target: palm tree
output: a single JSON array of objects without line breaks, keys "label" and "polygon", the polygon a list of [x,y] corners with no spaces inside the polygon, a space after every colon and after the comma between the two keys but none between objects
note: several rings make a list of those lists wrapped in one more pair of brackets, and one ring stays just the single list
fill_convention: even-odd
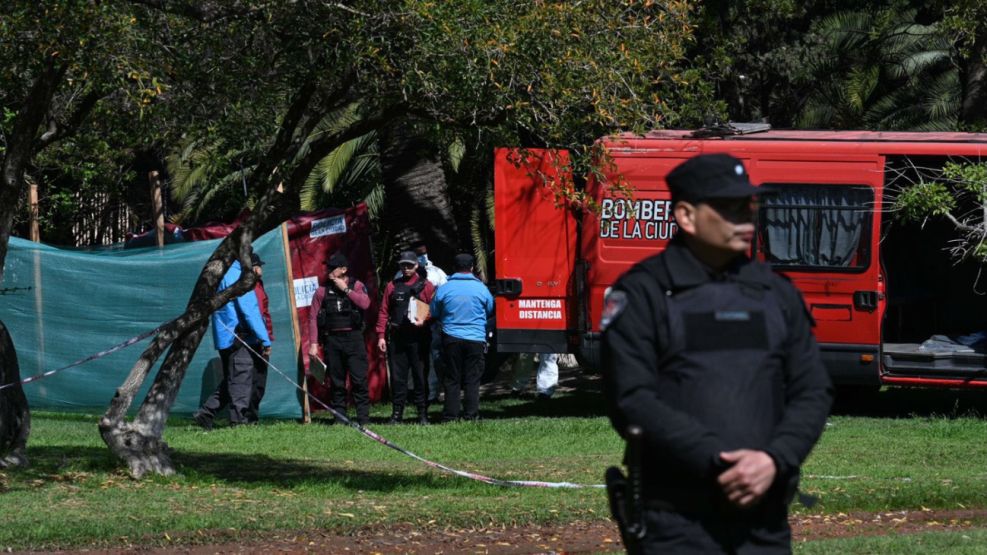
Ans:
[{"label": "palm tree", "polygon": [[409,121],[399,121],[382,131],[380,151],[382,177],[386,202],[382,223],[386,235],[392,238],[394,248],[399,251],[417,239],[427,242],[430,257],[439,265],[448,267],[459,247],[459,235],[439,148],[425,133],[418,129]]},{"label": "palm tree", "polygon": [[816,58],[820,63],[809,72],[817,88],[808,97],[798,122],[799,127],[935,130],[956,129],[960,116],[963,99],[959,73],[953,61],[956,53],[952,44],[938,28],[938,24],[924,25],[915,22],[916,10],[899,10],[893,6],[867,11],[840,12],[823,19],[815,26],[814,32],[824,40],[824,52]]}]

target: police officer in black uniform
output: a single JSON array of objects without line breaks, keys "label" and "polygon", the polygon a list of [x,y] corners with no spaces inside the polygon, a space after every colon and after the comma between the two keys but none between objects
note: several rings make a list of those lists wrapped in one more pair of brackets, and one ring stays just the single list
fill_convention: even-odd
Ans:
[{"label": "police officer in black uniform", "polygon": [[398,257],[399,275],[385,286],[376,326],[379,351],[389,354],[390,383],[392,394],[392,414],[389,423],[402,423],[405,405],[408,399],[408,376],[410,371],[414,386],[413,400],[418,412],[418,424],[428,425],[427,382],[426,362],[429,354],[430,336],[427,322],[409,318],[409,308],[413,299],[429,305],[436,289],[427,279],[424,272],[419,272],[420,267],[417,255],[411,251],[402,251]]},{"label": "police officer in black uniform", "polygon": [[797,488],[800,467],[821,433],[832,402],[832,387],[810,329],[812,322],[797,288],[767,266],[748,257],[755,234],[753,198],[759,190],[751,185],[742,163],[731,155],[698,155],[675,168],[667,177],[679,232],[662,253],[638,263],[620,278],[606,297],[602,320],[605,390],[612,423],[622,435],[633,425],[643,430],[641,467],[646,533],[639,547],[645,553],[789,553],[791,537],[786,510]]},{"label": "police officer in black uniform", "polygon": [[348,260],[343,253],[334,253],[327,261],[329,275],[327,284],[317,289],[312,300],[309,319],[309,356],[318,356],[318,345],[322,345],[331,386],[331,407],[341,414],[346,415],[346,379],[348,373],[359,425],[369,424],[368,359],[363,331],[364,311],[369,307],[370,301],[365,285],[348,274]]}]

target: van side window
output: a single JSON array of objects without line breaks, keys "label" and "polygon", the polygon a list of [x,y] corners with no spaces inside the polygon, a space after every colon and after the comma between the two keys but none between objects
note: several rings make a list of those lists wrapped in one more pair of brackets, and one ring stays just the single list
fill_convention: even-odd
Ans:
[{"label": "van side window", "polygon": [[787,184],[765,184],[776,193],[762,196],[758,227],[757,254],[778,269],[810,271],[864,271],[870,263],[870,238],[874,200],[873,190],[866,186]]}]

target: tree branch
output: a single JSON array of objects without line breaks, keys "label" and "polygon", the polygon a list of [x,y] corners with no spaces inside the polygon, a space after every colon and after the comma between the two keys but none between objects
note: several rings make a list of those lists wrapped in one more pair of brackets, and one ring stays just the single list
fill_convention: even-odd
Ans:
[{"label": "tree branch", "polygon": [[49,129],[40,138],[38,144],[38,149],[43,148],[75,132],[85,118],[93,109],[98,102],[107,95],[107,91],[100,89],[95,89],[88,92],[77,105],[75,110],[64,123],[59,123],[57,119],[53,116],[49,116]]}]

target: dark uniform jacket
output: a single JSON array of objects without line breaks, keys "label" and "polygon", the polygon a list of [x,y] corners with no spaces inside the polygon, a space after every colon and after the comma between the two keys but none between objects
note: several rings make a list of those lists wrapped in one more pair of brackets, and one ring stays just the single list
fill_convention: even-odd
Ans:
[{"label": "dark uniform jacket", "polygon": [[692,255],[681,240],[673,240],[665,251],[634,266],[615,283],[604,310],[603,359],[605,392],[613,425],[622,435],[630,424],[640,425],[644,431],[643,478],[646,499],[666,509],[701,513],[730,508],[715,479],[726,467],[718,453],[744,448],[765,451],[773,458],[777,468],[776,481],[760,506],[778,507],[787,505],[796,490],[799,468],[821,433],[832,402],[832,386],[810,329],[811,321],[799,292],[785,279],[764,264],[742,257],[717,276]]}]

